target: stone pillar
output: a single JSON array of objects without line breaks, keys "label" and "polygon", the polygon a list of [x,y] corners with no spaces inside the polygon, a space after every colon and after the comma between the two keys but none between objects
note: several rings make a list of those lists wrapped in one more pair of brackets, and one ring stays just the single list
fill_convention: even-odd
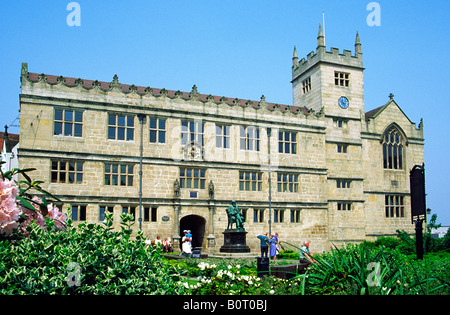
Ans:
[{"label": "stone pillar", "polygon": [[210,200],[209,203],[209,235],[207,236],[208,248],[210,249],[214,249],[216,244],[216,240],[214,233],[214,222],[215,210],[216,208],[213,200]]},{"label": "stone pillar", "polygon": [[179,249],[181,242],[180,244],[181,237],[179,234],[179,215],[181,210],[181,206],[180,205],[175,203],[175,199],[174,201],[174,206],[173,204],[174,210],[174,225],[173,223],[174,229],[172,238],[173,240],[173,248],[175,249]]}]

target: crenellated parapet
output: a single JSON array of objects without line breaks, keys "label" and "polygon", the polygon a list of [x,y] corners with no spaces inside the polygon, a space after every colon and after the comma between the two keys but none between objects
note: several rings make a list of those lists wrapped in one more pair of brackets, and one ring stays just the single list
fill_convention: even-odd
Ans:
[{"label": "crenellated parapet", "polygon": [[361,44],[358,32],[357,31],[355,42],[355,53],[352,55],[352,51],[343,49],[342,54],[338,48],[331,47],[327,52],[321,27],[319,25],[319,33],[317,39],[317,46],[316,51],[311,51],[306,58],[302,58],[299,62],[296,47],[294,50],[292,72],[292,82],[304,73],[315,66],[320,63],[325,63],[337,65],[344,65],[348,67],[363,69],[363,60],[361,48]]},{"label": "crenellated parapet", "polygon": [[35,86],[39,84],[56,87],[77,88],[94,93],[121,93],[125,96],[134,94],[140,97],[168,98],[173,100],[177,99],[189,102],[199,102],[205,104],[210,103],[222,106],[250,108],[257,110],[264,109],[273,112],[277,111],[286,114],[321,117],[324,113],[320,111],[316,112],[313,110],[302,107],[267,102],[264,94],[259,101],[228,97],[203,94],[199,93],[195,84],[190,92],[185,92],[178,90],[171,90],[155,88],[125,84],[120,83],[116,73],[111,82],[106,82],[102,81],[51,75],[28,72],[28,67],[27,63],[22,63],[21,74],[21,82],[23,87],[27,85]]}]

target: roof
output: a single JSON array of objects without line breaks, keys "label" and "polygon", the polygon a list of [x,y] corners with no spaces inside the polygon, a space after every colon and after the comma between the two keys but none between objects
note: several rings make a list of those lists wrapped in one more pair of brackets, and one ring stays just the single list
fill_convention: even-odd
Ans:
[{"label": "roof", "polygon": [[19,142],[19,134],[15,134],[7,133],[8,139],[5,139],[5,134],[4,132],[0,132],[0,148],[2,151],[3,147],[3,145],[6,141],[6,152],[11,152],[15,145],[16,146]]},{"label": "roof", "polygon": [[394,104],[398,107],[398,108],[409,121],[412,125],[413,123],[409,118],[404,112],[401,108],[395,101],[393,98],[394,96],[392,93],[389,95],[390,99],[385,105],[384,105],[371,110],[365,113],[365,120],[367,121],[370,119],[376,118],[383,110],[393,103]]},{"label": "roof", "polygon": [[119,83],[116,74],[112,82],[107,82],[95,80],[88,80],[84,79],[43,74],[27,72],[27,79],[32,82],[36,82],[40,81],[42,77],[46,78],[47,83],[54,85],[62,82],[69,87],[74,87],[80,84],[80,85],[86,89],[91,89],[97,86],[104,91],[110,91],[113,87],[117,87],[124,93],[129,93],[134,91],[138,94],[143,95],[150,92],[155,96],[160,96],[164,94],[171,98],[178,96],[184,99],[190,99],[192,93],[196,93],[200,101],[205,102],[211,100],[216,103],[226,103],[230,105],[236,105],[238,104],[243,107],[248,107],[259,108],[261,102],[267,103],[267,108],[271,110],[277,108],[282,112],[292,111],[294,113],[304,112],[302,113],[307,115],[310,111],[306,107],[302,107],[265,102],[264,96],[262,96],[261,101],[246,100],[244,99],[216,96],[198,93],[194,84],[192,92],[186,92],[132,85]]}]

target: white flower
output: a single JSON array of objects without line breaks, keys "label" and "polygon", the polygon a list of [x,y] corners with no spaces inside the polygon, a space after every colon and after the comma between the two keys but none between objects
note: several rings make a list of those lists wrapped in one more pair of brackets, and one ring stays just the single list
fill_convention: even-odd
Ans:
[{"label": "white flower", "polygon": [[228,265],[228,269],[232,269],[232,266],[230,265]]},{"label": "white flower", "polygon": [[274,294],[274,290],[270,290],[269,293],[269,294],[273,295]]}]

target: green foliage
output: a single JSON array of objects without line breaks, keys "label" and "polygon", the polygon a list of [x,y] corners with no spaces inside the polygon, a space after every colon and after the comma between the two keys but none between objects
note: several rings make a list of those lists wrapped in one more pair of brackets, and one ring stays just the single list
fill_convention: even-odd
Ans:
[{"label": "green foliage", "polygon": [[[289,280],[280,279],[272,276],[258,277],[253,271],[251,275],[245,274],[240,264],[233,264],[231,260],[221,260],[220,266],[202,261],[199,264],[197,260],[197,266],[201,273],[196,283],[187,284],[184,286],[190,290],[190,294],[197,295],[273,295],[302,294],[304,291],[304,275],[299,276],[295,279]],[[225,262],[232,264],[225,265]]]},{"label": "green foliage", "polygon": [[[121,231],[112,231],[112,214],[107,213],[105,225],[85,223],[80,224],[76,229],[68,219],[66,231],[54,232],[51,228],[46,230],[35,224],[31,224],[27,228],[30,233],[28,237],[17,241],[6,240],[0,241],[0,294],[182,294],[185,290],[183,286],[179,284],[180,278],[178,270],[165,262],[161,255],[160,248],[156,246],[146,246],[141,232],[137,233],[135,239],[131,239],[131,217],[127,214],[122,215]],[[48,228],[53,224],[52,219],[47,219]]]},{"label": "green foliage", "polygon": [[438,294],[448,294],[449,276],[449,260],[433,260],[426,264],[422,261],[417,262],[409,260],[407,256],[403,254],[397,249],[388,248],[384,246],[372,247],[365,245],[350,245],[342,249],[335,248],[329,253],[315,257],[318,263],[312,265],[306,286],[306,294],[335,294],[356,295],[360,294],[393,295]]},{"label": "green foliage", "polygon": [[296,252],[290,249],[287,249],[280,251],[278,255],[277,254],[277,258],[282,259],[293,259],[298,260],[299,258],[299,252]]}]

